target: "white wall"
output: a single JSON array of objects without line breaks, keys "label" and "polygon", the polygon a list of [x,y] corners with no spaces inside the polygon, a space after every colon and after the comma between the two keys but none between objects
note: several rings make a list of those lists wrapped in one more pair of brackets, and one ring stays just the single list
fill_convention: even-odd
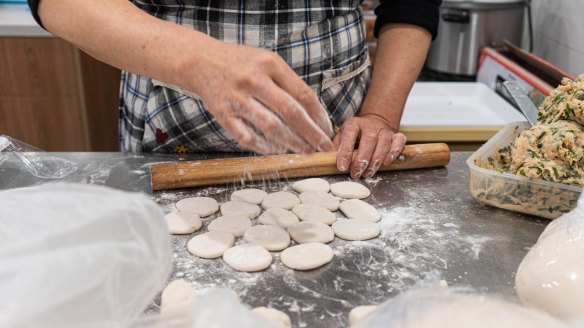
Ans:
[{"label": "white wall", "polygon": [[534,53],[559,67],[576,76],[584,73],[584,0],[532,0],[532,8],[534,35]]}]

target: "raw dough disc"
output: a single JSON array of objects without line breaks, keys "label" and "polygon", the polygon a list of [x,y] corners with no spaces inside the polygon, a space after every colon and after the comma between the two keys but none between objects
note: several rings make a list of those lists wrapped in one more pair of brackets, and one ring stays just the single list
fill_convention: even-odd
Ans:
[{"label": "raw dough disc", "polygon": [[327,193],[330,189],[330,184],[325,180],[321,178],[309,178],[311,179],[306,179],[295,182],[292,187],[296,192],[301,193],[308,191],[323,192]]},{"label": "raw dough disc", "polygon": [[298,243],[306,243],[313,242],[328,243],[334,239],[334,233],[331,227],[321,222],[311,221],[303,221],[290,226],[287,230],[291,238]]},{"label": "raw dough disc", "polygon": [[261,212],[259,205],[252,204],[242,201],[234,200],[236,201],[231,201],[224,203],[221,207],[221,214],[225,216],[225,215],[238,214],[246,216],[251,219],[255,219]]},{"label": "raw dough disc", "polygon": [[358,306],[352,309],[349,313],[349,322],[350,326],[354,326],[355,325],[365,317],[375,310],[380,306],[377,305],[366,305],[362,306]]},{"label": "raw dough disc", "polygon": [[299,270],[310,270],[321,266],[331,261],[334,255],[332,248],[322,243],[312,242],[289,247],[281,253],[281,260],[284,265],[292,269]]},{"label": "raw dough disc", "polygon": [[344,181],[342,182],[335,183],[331,185],[331,192],[336,196],[347,199],[361,199],[369,197],[371,191],[366,187],[359,183],[354,182],[350,181]]},{"label": "raw dough disc", "polygon": [[292,327],[290,318],[287,314],[281,311],[271,308],[262,307],[258,307],[251,310],[251,312],[265,319],[273,325],[278,328],[290,328]]},{"label": "raw dough disc", "polygon": [[324,223],[328,225],[333,224],[336,220],[335,215],[330,211],[323,207],[317,205],[304,203],[296,205],[293,209],[293,213],[297,215],[300,220],[307,221],[315,221]]},{"label": "raw dough disc", "polygon": [[213,214],[218,211],[219,207],[217,202],[215,199],[208,197],[194,197],[190,198],[186,198],[181,200],[176,203],[176,206],[179,211],[189,212],[193,212],[201,217],[206,217]]},{"label": "raw dough disc", "polygon": [[258,205],[261,204],[267,193],[263,190],[252,188],[246,189],[238,190],[232,193],[231,198],[232,202],[236,200]]},{"label": "raw dough disc", "polygon": [[258,225],[248,228],[244,234],[244,240],[250,243],[254,243],[259,245],[263,247],[269,251],[279,251],[284,249],[289,246],[290,242],[290,237],[287,231],[279,226],[275,225]]},{"label": "raw dough disc", "polygon": [[171,234],[189,234],[194,232],[201,228],[202,222],[199,216],[193,213],[187,212],[183,212],[175,211],[177,212],[172,212],[165,215],[165,219],[168,229]]},{"label": "raw dough disc", "polygon": [[361,200],[357,199],[351,199],[341,202],[340,207],[341,211],[350,219],[363,219],[368,220],[374,222],[378,222],[381,218],[381,214],[371,205]]},{"label": "raw dough disc", "polygon": [[298,197],[291,193],[287,192],[276,192],[267,195],[262,202],[262,206],[264,209],[277,208],[281,208],[289,210],[293,208],[293,207],[301,202]]},{"label": "raw dough disc", "polygon": [[161,295],[161,308],[166,308],[170,306],[182,303],[187,302],[196,298],[197,293],[193,286],[189,283],[182,279],[178,279],[169,283],[163,291]]},{"label": "raw dough disc", "polygon": [[225,215],[215,219],[207,227],[208,231],[224,231],[232,233],[236,237],[242,236],[247,229],[252,225],[250,219],[243,215],[233,214],[231,215]]},{"label": "raw dough disc", "polygon": [[259,223],[267,225],[277,225],[285,229],[291,225],[299,222],[299,220],[295,214],[290,211],[279,208],[272,208],[267,210],[259,216],[258,221]]},{"label": "raw dough disc", "polygon": [[231,232],[221,231],[210,231],[193,237],[187,244],[187,249],[192,254],[199,257],[209,259],[221,257],[226,250],[233,246],[235,238]]},{"label": "raw dough disc", "polygon": [[340,201],[334,196],[326,192],[307,191],[300,194],[299,197],[302,203],[318,205],[327,209],[330,211],[335,211],[339,209],[339,205]]},{"label": "raw dough disc", "polygon": [[225,251],[222,259],[230,266],[237,271],[250,272],[263,270],[269,267],[272,261],[272,256],[266,249],[259,245],[249,243],[235,246]]},{"label": "raw dough disc", "polygon": [[338,219],[332,226],[333,231],[337,237],[347,240],[358,241],[371,239],[377,237],[381,231],[380,226],[376,223],[367,220],[351,219]]}]

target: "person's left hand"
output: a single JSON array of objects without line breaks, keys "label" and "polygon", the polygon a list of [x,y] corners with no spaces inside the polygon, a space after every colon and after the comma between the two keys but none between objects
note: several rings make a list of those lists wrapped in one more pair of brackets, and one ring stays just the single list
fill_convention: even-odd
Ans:
[{"label": "person's left hand", "polygon": [[[334,139],[334,146],[338,150],[337,157],[337,166],[340,171],[346,171],[350,169],[351,178],[358,179],[362,177],[369,178],[373,176],[382,164],[389,164],[400,154],[406,142],[406,135],[395,131],[385,119],[375,114],[366,114],[360,117],[353,117],[345,121],[340,132]],[[353,160],[352,156],[357,140],[359,143],[358,152]]]}]

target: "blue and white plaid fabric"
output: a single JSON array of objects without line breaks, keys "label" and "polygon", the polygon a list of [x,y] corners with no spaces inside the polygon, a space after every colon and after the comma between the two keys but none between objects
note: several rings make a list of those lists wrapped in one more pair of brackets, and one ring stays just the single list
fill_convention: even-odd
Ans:
[{"label": "blue and white plaid fabric", "polygon": [[[327,1],[321,0],[291,1],[259,1],[131,0],[134,4],[144,11],[156,17],[192,28],[225,42],[243,44],[267,49],[277,52],[314,91],[327,110],[334,125],[341,126],[344,121],[358,112],[370,81],[370,68],[360,1]],[[203,151],[238,151],[242,150],[206,109],[202,100],[181,93],[153,82],[150,78],[123,71],[120,100],[120,145],[122,151],[137,152],[180,153]]]}]

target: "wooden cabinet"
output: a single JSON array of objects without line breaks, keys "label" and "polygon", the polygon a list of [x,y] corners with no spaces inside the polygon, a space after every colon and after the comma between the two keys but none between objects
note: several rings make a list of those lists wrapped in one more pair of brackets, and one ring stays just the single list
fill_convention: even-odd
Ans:
[{"label": "wooden cabinet", "polygon": [[118,97],[120,76],[120,71],[92,58],[64,40],[53,38],[18,38],[2,37],[0,41],[0,133],[13,137],[47,151],[114,151],[118,149],[117,140]]}]

